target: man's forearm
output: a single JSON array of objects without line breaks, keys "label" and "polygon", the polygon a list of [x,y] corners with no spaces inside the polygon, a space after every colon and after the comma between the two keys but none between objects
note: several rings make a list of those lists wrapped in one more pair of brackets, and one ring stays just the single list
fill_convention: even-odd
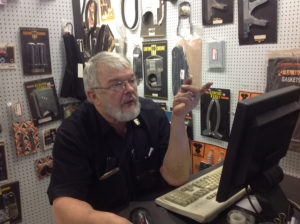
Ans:
[{"label": "man's forearm", "polygon": [[161,173],[163,177],[170,185],[177,186],[184,184],[188,179],[190,175],[191,166],[191,162],[189,146],[189,141],[187,136],[186,129],[184,121],[184,118],[180,117],[172,116],[170,138],[168,147],[161,169]]},{"label": "man's forearm", "polygon": [[114,224],[128,224],[132,223],[126,219],[116,215],[112,213],[99,211],[93,209],[88,203],[69,197],[60,197],[53,200],[53,213],[55,220],[56,224]]}]

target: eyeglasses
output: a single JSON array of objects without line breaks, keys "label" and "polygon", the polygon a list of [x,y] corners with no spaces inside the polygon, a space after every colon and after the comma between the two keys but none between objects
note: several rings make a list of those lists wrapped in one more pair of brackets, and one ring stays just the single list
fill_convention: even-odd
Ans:
[{"label": "eyeglasses", "polygon": [[112,89],[119,92],[124,90],[125,89],[126,89],[127,82],[132,88],[136,87],[136,80],[135,78],[131,78],[131,79],[123,81],[118,81],[107,87],[94,87],[90,89],[108,89],[106,90]]}]

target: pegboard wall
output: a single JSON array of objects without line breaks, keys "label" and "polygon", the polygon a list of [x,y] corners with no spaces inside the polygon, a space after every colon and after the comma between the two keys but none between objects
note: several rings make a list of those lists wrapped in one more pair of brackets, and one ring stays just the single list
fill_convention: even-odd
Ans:
[{"label": "pegboard wall", "polygon": [[[29,105],[25,95],[24,82],[42,78],[53,77],[59,94],[64,71],[65,61],[65,52],[61,32],[61,28],[64,23],[73,21],[72,0],[9,0],[7,6],[0,6],[0,44],[16,44],[17,70],[0,70],[0,121],[3,130],[0,134],[0,139],[5,141],[7,153],[9,178],[6,182],[19,181],[20,187],[22,210],[22,223],[31,224],[36,223],[43,224],[54,223],[51,210],[46,193],[50,178],[38,179],[34,165],[36,159],[49,155],[52,151],[43,151],[43,147],[39,152],[23,157],[17,157],[14,140],[12,136],[12,120],[7,106],[8,102],[21,102],[25,119],[30,119]],[[194,29],[203,41],[202,66],[202,83],[213,81],[216,88],[225,88],[231,90],[231,123],[232,123],[239,90],[245,90],[263,92],[266,85],[266,64],[265,57],[268,50],[296,48],[300,47],[300,19],[299,15],[300,5],[300,0],[278,0],[278,44],[265,44],[250,46],[239,46],[238,37],[237,0],[234,0],[234,20],[233,24],[211,27],[202,27],[202,1],[196,0],[191,0],[191,16]],[[22,69],[19,27],[33,27],[48,28],[51,54],[52,75],[24,76]],[[159,40],[168,40],[168,107],[172,106],[171,51],[179,40],[176,34],[178,19],[178,5],[183,0],[179,0],[175,5],[167,1],[167,36]],[[225,40],[225,70],[208,71],[207,54],[206,41],[213,40]],[[280,162],[284,172],[300,178],[300,157],[299,153],[288,152],[287,156]],[[200,105],[193,110],[194,140],[201,141],[218,145],[222,147],[227,147],[227,143],[209,138],[200,135]],[[132,52],[135,44],[141,45],[143,40],[140,36],[140,25],[135,31],[126,30],[127,48],[127,57],[132,60]],[[60,122],[53,122],[39,127],[40,138],[42,130],[51,127],[57,127]],[[121,24],[120,12],[116,9],[116,24]],[[139,85],[138,89],[139,95],[143,96],[143,86]],[[59,99],[62,104],[71,99]],[[111,0],[116,5],[119,0]],[[158,39],[145,39],[149,41]]]}]

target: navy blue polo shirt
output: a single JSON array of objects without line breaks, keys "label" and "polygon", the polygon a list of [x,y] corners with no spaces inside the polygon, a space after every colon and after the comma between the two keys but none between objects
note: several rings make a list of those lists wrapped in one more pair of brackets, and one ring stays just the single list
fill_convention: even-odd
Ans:
[{"label": "navy blue polo shirt", "polygon": [[164,183],[159,171],[168,145],[170,128],[169,122],[165,114],[156,103],[149,99],[140,98],[141,108],[141,113],[136,119],[127,123],[127,133],[125,139],[118,135],[112,127],[107,122],[96,110],[93,104],[86,102],[82,103],[74,113],[68,118],[64,120],[58,130],[53,150],[53,157],[54,161],[50,184],[47,192],[49,197],[50,205],[55,197],[67,196],[88,202],[96,209],[110,211],[114,211],[126,204],[131,200],[137,199],[140,196],[162,186]]}]

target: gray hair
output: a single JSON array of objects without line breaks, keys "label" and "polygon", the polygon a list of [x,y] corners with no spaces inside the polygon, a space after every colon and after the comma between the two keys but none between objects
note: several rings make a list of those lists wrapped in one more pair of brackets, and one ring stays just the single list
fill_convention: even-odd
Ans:
[{"label": "gray hair", "polygon": [[85,91],[94,87],[97,87],[99,83],[98,76],[99,72],[101,75],[101,69],[97,69],[97,65],[102,64],[107,68],[111,68],[111,69],[119,71],[127,68],[131,68],[131,64],[129,60],[121,55],[116,53],[108,52],[104,51],[97,54],[91,58],[89,60],[85,65],[83,77],[84,87]]}]

